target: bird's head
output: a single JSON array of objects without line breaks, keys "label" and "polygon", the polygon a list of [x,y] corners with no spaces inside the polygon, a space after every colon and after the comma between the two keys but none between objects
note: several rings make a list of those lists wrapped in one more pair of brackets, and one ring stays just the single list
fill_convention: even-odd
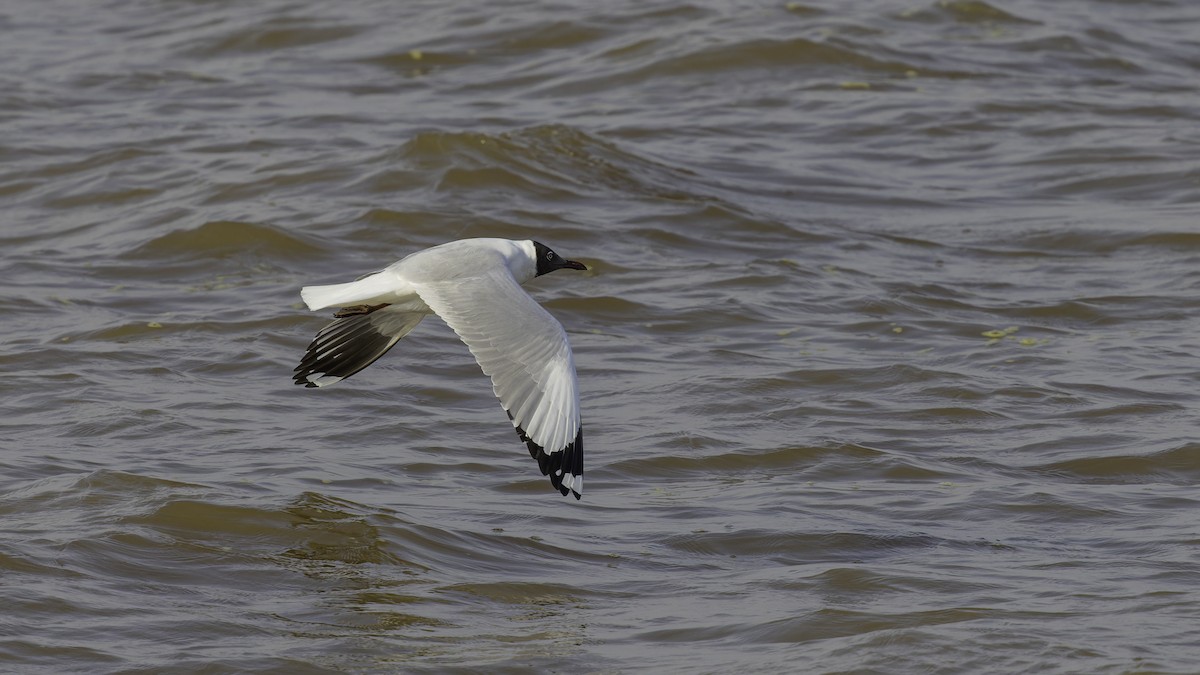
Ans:
[{"label": "bird's head", "polygon": [[563,269],[587,270],[588,268],[582,263],[575,261],[564,259],[547,246],[535,241],[533,242],[536,258],[536,276],[540,276],[556,270]]}]

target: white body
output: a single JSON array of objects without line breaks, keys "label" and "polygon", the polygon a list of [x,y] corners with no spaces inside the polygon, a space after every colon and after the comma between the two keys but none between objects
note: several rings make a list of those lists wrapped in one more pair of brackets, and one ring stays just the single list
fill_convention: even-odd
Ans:
[{"label": "white body", "polygon": [[534,278],[536,271],[536,255],[531,241],[518,241],[495,238],[480,238],[454,241],[413,253],[382,270],[349,283],[303,287],[300,295],[310,310],[365,304],[371,305],[385,303],[412,306],[414,311],[431,312],[421,299],[414,284],[422,282],[445,282],[477,275],[481,272],[505,267],[518,284],[523,284]]}]

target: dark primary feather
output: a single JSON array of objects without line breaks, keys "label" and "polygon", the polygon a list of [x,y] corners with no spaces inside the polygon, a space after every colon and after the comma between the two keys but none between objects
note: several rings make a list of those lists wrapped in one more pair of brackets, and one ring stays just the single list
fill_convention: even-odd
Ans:
[{"label": "dark primary feather", "polygon": [[394,318],[381,316],[375,312],[389,305],[381,304],[372,306],[362,305],[342,309],[335,313],[335,320],[320,330],[308,347],[300,363],[294,370],[293,380],[296,384],[308,387],[317,387],[308,378],[313,375],[346,378],[365,368],[384,354],[420,320],[419,315],[401,314]]},{"label": "dark primary feather", "polygon": [[[515,429],[520,439],[525,442],[532,458],[536,460],[543,475],[548,475],[553,487],[565,496],[572,492],[577,500],[581,499],[581,494],[562,485],[562,474],[583,476],[583,452],[582,425],[578,431],[574,442],[569,444],[563,450],[547,453],[544,448],[530,439],[523,428],[516,424]],[[514,419],[511,412],[506,411],[510,420]]]}]

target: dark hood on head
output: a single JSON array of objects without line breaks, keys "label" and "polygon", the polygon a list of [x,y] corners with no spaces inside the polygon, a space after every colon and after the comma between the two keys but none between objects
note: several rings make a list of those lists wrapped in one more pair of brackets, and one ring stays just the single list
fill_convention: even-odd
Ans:
[{"label": "dark hood on head", "polygon": [[533,244],[535,249],[536,261],[536,276],[540,276],[561,269],[587,270],[587,267],[582,263],[575,261],[564,259],[548,247],[534,240]]}]

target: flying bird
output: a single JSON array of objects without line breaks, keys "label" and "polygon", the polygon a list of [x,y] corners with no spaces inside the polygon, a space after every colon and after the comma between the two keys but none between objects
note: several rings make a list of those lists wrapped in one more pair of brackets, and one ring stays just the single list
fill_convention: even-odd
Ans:
[{"label": "flying bird", "polygon": [[321,388],[349,377],[376,361],[429,314],[438,314],[468,346],[484,373],[492,379],[493,389],[522,441],[556,490],[580,500],[583,487],[583,438],[577,379],[571,349],[562,325],[520,287],[531,279],[561,269],[588,270],[583,263],[564,259],[539,241],[480,238],[454,241],[415,252],[385,268],[349,283],[303,287],[300,295],[311,311],[337,306],[333,321],[318,332],[294,372],[295,384]]}]

